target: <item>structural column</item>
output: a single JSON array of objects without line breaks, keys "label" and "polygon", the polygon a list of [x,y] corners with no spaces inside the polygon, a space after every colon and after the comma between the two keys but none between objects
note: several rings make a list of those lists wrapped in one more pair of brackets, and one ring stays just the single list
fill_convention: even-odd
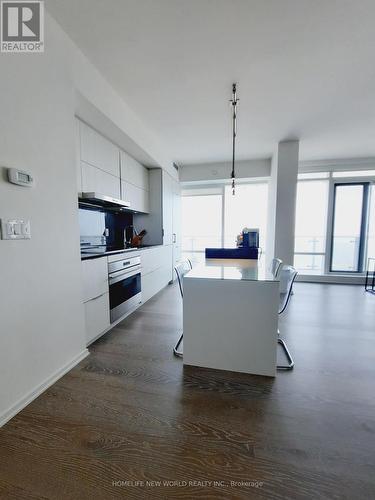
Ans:
[{"label": "structural column", "polygon": [[277,150],[272,158],[271,173],[269,187],[268,217],[267,254],[267,260],[270,262],[273,257],[281,258],[283,263],[289,265],[293,265],[294,255],[295,221],[298,167],[299,147],[299,141],[283,141],[278,144]]}]

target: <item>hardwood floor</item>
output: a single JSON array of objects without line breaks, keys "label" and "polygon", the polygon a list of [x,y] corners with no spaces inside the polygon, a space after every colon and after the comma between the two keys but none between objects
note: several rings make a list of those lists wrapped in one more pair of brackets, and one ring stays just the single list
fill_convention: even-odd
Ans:
[{"label": "hardwood floor", "polygon": [[[288,311],[280,321],[280,329],[295,359],[294,372],[279,372],[275,380],[260,377],[183,367],[181,360],[173,357],[172,348],[181,324],[181,305],[177,287],[168,287],[91,347],[89,356],[0,430],[0,497],[7,499],[109,499],[116,498],[309,499],[375,499],[375,297],[354,286],[306,284],[298,283]],[[180,481],[174,485],[163,485],[163,481]]]}]

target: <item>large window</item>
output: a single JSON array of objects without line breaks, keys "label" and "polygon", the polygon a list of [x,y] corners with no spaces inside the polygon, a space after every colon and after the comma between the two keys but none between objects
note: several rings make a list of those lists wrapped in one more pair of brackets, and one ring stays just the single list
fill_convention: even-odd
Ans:
[{"label": "large window", "polygon": [[234,247],[236,243],[236,236],[241,232],[244,227],[255,228],[259,228],[259,234],[260,246],[264,251],[266,247],[267,219],[268,193],[268,183],[254,183],[236,186],[236,193],[234,197],[230,186],[225,186],[224,237],[224,247]]},{"label": "large window", "polygon": [[365,271],[367,257],[375,256],[375,188],[374,184],[375,176],[375,170],[353,171],[342,172],[319,172],[300,174],[298,178],[295,235],[295,249],[294,264],[301,274],[350,273],[361,273]]},{"label": "large window", "polygon": [[361,271],[364,247],[364,238],[363,238],[367,200],[368,185],[364,184],[335,184],[334,189],[333,225],[332,240],[331,271],[356,272]]},{"label": "large window", "polygon": [[206,247],[220,247],[222,242],[222,194],[193,194],[195,195],[182,196],[182,250],[183,254],[197,259],[201,258]]},{"label": "large window", "polygon": [[297,191],[295,238],[295,256],[294,263],[299,272],[305,274],[322,274],[324,271],[326,247],[326,236],[327,218],[328,200],[329,180],[302,180],[298,182]]},{"label": "large window", "polygon": [[259,228],[260,234],[260,245],[264,252],[266,243],[267,217],[268,193],[268,184],[263,182],[240,184],[236,185],[236,193],[234,197],[229,184],[212,188],[197,188],[184,190],[182,198],[182,252],[184,256],[192,258],[196,261],[204,258],[204,250],[208,247],[223,247],[234,248],[236,244],[236,237],[244,227]]}]

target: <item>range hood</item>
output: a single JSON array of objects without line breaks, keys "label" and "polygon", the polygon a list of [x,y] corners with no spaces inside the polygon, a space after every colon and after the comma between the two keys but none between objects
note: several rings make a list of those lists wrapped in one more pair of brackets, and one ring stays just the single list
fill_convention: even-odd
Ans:
[{"label": "range hood", "polygon": [[123,208],[130,209],[130,202],[114,198],[100,193],[94,192],[82,192],[79,198],[83,202],[92,205],[111,208]]}]

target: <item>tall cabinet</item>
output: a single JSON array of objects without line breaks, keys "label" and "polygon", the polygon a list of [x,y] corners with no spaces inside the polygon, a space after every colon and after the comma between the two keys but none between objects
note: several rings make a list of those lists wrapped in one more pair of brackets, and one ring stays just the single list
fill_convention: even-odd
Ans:
[{"label": "tall cabinet", "polygon": [[173,277],[173,269],[175,265],[181,257],[181,204],[180,189],[178,181],[174,180],[167,172],[161,169],[150,169],[149,173],[150,189],[150,214],[146,216],[144,215],[138,215],[134,216],[134,224],[138,230],[146,229],[147,233],[143,243],[150,245],[162,245],[171,247],[171,255],[172,253],[170,281]]},{"label": "tall cabinet", "polygon": [[172,221],[172,227],[173,261],[173,267],[175,267],[178,262],[181,258],[182,252],[182,235],[181,226],[182,222],[181,217],[181,192],[180,185],[178,181],[173,180],[173,203],[172,212],[173,216]]}]

